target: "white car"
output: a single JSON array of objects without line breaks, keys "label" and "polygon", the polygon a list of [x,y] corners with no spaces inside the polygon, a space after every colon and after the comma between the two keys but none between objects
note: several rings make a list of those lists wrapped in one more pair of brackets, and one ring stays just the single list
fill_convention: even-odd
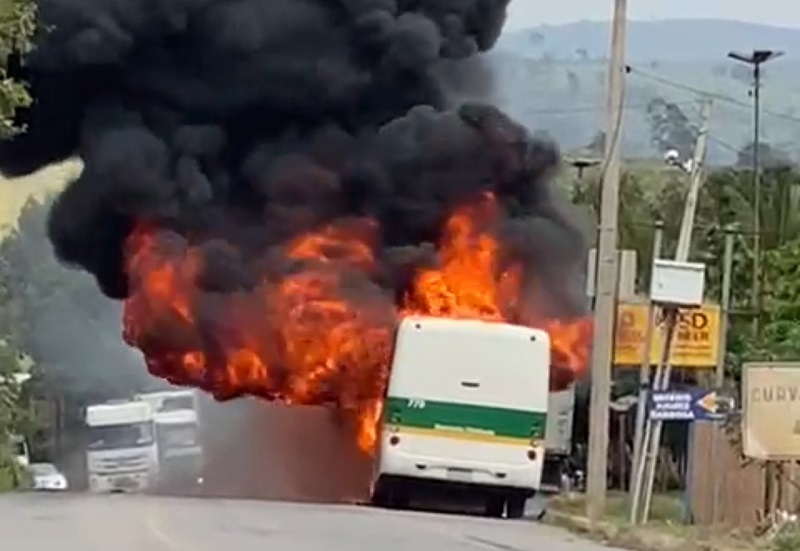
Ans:
[{"label": "white car", "polygon": [[64,491],[68,489],[68,484],[65,476],[51,463],[32,463],[29,467],[33,482],[33,489],[37,491]]}]

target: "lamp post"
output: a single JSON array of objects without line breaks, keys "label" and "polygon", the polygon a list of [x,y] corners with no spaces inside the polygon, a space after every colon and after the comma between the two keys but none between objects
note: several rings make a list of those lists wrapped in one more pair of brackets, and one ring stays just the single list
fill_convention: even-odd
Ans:
[{"label": "lamp post", "polygon": [[784,52],[773,50],[754,50],[749,53],[728,52],[728,58],[753,66],[754,86],[753,94],[754,100],[754,127],[752,161],[754,195],[753,216],[754,250],[752,293],[751,300],[756,313],[755,322],[756,331],[760,330],[761,303],[760,299],[761,269],[761,186],[760,163],[760,113],[761,66],[765,63],[781,57]]}]

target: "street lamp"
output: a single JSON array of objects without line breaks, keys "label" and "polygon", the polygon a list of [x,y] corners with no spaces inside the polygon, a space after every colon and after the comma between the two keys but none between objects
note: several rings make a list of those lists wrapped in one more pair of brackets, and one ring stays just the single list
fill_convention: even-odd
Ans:
[{"label": "street lamp", "polygon": [[752,159],[753,182],[754,192],[753,219],[754,243],[754,252],[752,292],[752,302],[756,312],[756,329],[760,329],[760,290],[761,256],[761,233],[760,212],[761,194],[760,183],[760,101],[761,65],[782,56],[784,52],[773,50],[754,50],[749,53],[728,52],[728,58],[745,63],[753,67],[754,83],[754,129]]},{"label": "street lamp", "polygon": [[570,158],[566,160],[571,166],[577,170],[578,176],[578,181],[582,181],[586,169],[600,165],[602,163],[602,159],[592,158]]}]

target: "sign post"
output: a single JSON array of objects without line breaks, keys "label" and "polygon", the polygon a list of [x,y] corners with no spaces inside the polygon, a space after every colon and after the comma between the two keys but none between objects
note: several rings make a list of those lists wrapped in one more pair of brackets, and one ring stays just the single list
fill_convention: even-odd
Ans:
[{"label": "sign post", "polygon": [[717,422],[725,420],[734,407],[733,400],[729,398],[719,396],[717,392],[699,388],[691,388],[683,390],[654,391],[650,396],[647,407],[651,421],[670,422],[688,422],[687,461],[684,495],[684,519],[686,523],[690,523],[693,516],[691,505],[691,487],[693,478],[694,432],[694,423],[698,421]]}]

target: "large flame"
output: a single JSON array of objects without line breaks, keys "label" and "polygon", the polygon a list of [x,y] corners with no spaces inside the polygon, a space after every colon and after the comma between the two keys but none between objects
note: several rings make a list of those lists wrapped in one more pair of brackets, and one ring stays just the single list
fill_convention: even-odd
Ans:
[{"label": "large flame", "polygon": [[[294,267],[279,277],[264,276],[261,282],[233,292],[216,293],[201,286],[205,264],[202,245],[194,245],[147,224],[140,224],[127,241],[127,265],[132,291],[125,304],[125,340],[143,351],[149,371],[174,383],[201,387],[221,400],[248,394],[292,404],[331,404],[357,414],[359,446],[366,451],[373,450],[389,368],[394,331],[401,316],[412,314],[518,323],[541,327],[550,333],[553,351],[552,388],[562,388],[585,373],[591,331],[588,317],[575,320],[542,319],[524,295],[522,264],[502,259],[502,245],[494,234],[499,208],[493,196],[487,194],[480,201],[456,210],[448,220],[438,247],[439,265],[419,271],[399,307],[391,295],[373,283],[377,228],[373,220],[352,220],[297,237],[283,246],[281,258]],[[222,242],[212,246],[226,248]]]}]

